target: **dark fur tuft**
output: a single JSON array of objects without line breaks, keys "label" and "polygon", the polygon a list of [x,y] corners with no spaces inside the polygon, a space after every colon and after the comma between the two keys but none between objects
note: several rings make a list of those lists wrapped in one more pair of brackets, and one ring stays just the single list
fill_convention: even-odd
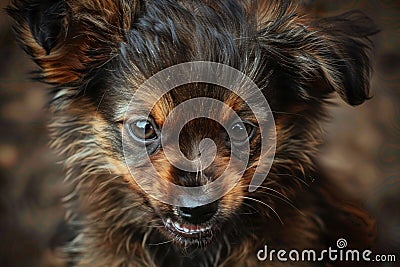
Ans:
[{"label": "dark fur tuft", "polygon": [[14,18],[14,30],[19,42],[25,50],[41,68],[40,79],[51,84],[67,84],[82,80],[92,70],[98,67],[115,56],[119,43],[123,41],[124,35],[130,28],[133,20],[139,10],[139,1],[133,0],[110,1],[98,0],[79,1],[75,0],[66,1],[62,0],[45,1],[33,0],[13,0],[7,11],[10,16]]},{"label": "dark fur tuft", "polygon": [[[358,105],[369,99],[369,95],[371,68],[371,64],[370,60],[371,56],[372,43],[370,37],[380,31],[370,18],[360,11],[352,11],[335,17],[321,19],[315,23],[315,27],[320,28],[323,34],[329,36],[326,45],[330,50],[327,56],[336,61],[337,77],[335,83],[330,83],[333,89],[338,92],[341,97],[347,102],[352,105]],[[328,81],[332,79],[331,77],[325,77]]]}]

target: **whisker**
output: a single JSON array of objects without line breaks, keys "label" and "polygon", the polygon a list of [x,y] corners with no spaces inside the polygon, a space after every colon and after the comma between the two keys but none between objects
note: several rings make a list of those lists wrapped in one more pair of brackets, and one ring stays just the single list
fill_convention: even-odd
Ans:
[{"label": "whisker", "polygon": [[[261,215],[262,215],[261,212],[251,205],[247,203],[245,203],[243,202],[242,204],[254,210],[255,212],[260,214]],[[255,213],[247,212],[249,213],[242,212],[244,213],[240,213],[238,214],[248,215],[252,215]]]},{"label": "whisker", "polygon": [[264,202],[260,200],[253,198],[245,196],[244,196],[241,198],[251,200],[255,202],[259,203],[266,206],[267,207],[274,213],[281,223],[282,225],[284,224],[280,216],[279,215],[271,206]]},{"label": "whisker", "polygon": [[[292,201],[289,198],[280,192],[276,190],[269,187],[263,186],[261,185],[257,187],[262,188],[268,190],[269,190],[277,194],[288,201]],[[249,187],[247,185],[246,185],[241,186],[245,188]]]},{"label": "whisker", "polygon": [[172,243],[172,240],[168,240],[166,241],[165,241],[157,243],[149,243],[146,245],[153,246],[157,246],[166,244],[171,243]]}]

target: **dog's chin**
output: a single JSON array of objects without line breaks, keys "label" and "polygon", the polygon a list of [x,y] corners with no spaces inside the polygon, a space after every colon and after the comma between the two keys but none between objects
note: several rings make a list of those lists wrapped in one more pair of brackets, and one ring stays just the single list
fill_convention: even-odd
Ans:
[{"label": "dog's chin", "polygon": [[161,231],[166,237],[168,239],[172,240],[175,245],[182,248],[186,249],[202,247],[205,247],[211,244],[215,238],[219,230],[216,220],[212,220],[206,223],[197,225],[184,222],[178,218],[171,216],[169,217],[167,216],[162,219],[164,226]]}]

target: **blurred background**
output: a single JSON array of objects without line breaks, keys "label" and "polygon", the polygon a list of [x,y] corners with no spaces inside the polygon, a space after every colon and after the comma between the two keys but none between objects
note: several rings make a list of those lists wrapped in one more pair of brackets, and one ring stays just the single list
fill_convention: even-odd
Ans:
[{"label": "blurred background", "polygon": [[[301,1],[311,13],[321,16],[336,15],[354,8],[361,9],[375,20],[382,32],[374,38],[376,48],[375,57],[375,70],[372,82],[373,99],[356,108],[347,106],[337,98],[337,105],[331,108],[332,121],[326,124],[326,141],[322,147],[319,160],[324,165],[345,194],[361,201],[378,220],[378,245],[375,251],[397,254],[397,265],[393,262],[375,266],[400,266],[400,87],[400,0],[357,0],[342,1],[305,0]],[[52,248],[60,239],[57,229],[64,212],[61,202],[61,198],[65,189],[62,184],[63,174],[56,155],[47,147],[48,137],[46,126],[47,115],[45,107],[47,100],[45,86],[29,80],[29,72],[36,67],[16,44],[11,30],[9,18],[2,9],[0,16],[0,267],[22,266],[26,267],[43,266],[47,267],[66,266],[55,258]],[[0,9],[4,8],[9,0],[0,0]]]}]

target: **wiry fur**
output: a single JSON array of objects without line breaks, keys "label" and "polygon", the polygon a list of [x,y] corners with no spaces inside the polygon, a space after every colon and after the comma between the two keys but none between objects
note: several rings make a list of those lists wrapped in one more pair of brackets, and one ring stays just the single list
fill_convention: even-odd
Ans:
[{"label": "wiry fur", "polygon": [[[362,12],[350,12],[337,17],[315,20],[299,14],[294,5],[288,1],[218,0],[214,1],[130,0],[13,0],[7,12],[15,19],[14,28],[20,44],[40,67],[36,78],[53,85],[50,107],[53,117],[50,127],[53,147],[65,157],[66,181],[74,190],[65,198],[69,211],[67,219],[80,230],[77,236],[66,248],[75,266],[257,266],[265,264],[257,260],[256,253],[266,244],[272,248],[301,249],[310,248],[323,249],[333,245],[337,237],[346,237],[351,246],[365,248],[371,245],[373,225],[365,214],[355,206],[345,203],[335,195],[333,186],[329,185],[315,165],[316,148],[321,141],[320,121],[325,118],[324,106],[332,92],[336,91],[349,104],[358,105],[368,98],[370,70],[369,53],[371,44],[368,37],[376,32],[372,22]],[[121,133],[124,111],[135,90],[143,81],[164,68],[180,63],[198,60],[224,63],[242,71],[258,84],[271,106],[277,127],[277,150],[273,166],[263,186],[254,193],[247,192],[247,185],[259,158],[259,136],[251,142],[252,155],[249,168],[236,187],[219,201],[220,209],[214,239],[208,243],[189,244],[168,235],[160,218],[161,214],[170,213],[172,208],[147,196],[131,178],[123,159]],[[165,95],[155,107],[152,115],[160,127],[169,113],[178,103],[195,96],[204,96],[220,99],[251,120],[246,105],[226,90],[215,87],[205,90],[205,84],[186,85]],[[173,181],[177,174],[160,153],[152,157],[165,178]],[[187,132],[192,136],[214,134],[200,130],[208,126],[199,122]],[[226,157],[220,156],[217,163],[222,166],[226,163]],[[280,266],[276,261],[269,266]]]}]

